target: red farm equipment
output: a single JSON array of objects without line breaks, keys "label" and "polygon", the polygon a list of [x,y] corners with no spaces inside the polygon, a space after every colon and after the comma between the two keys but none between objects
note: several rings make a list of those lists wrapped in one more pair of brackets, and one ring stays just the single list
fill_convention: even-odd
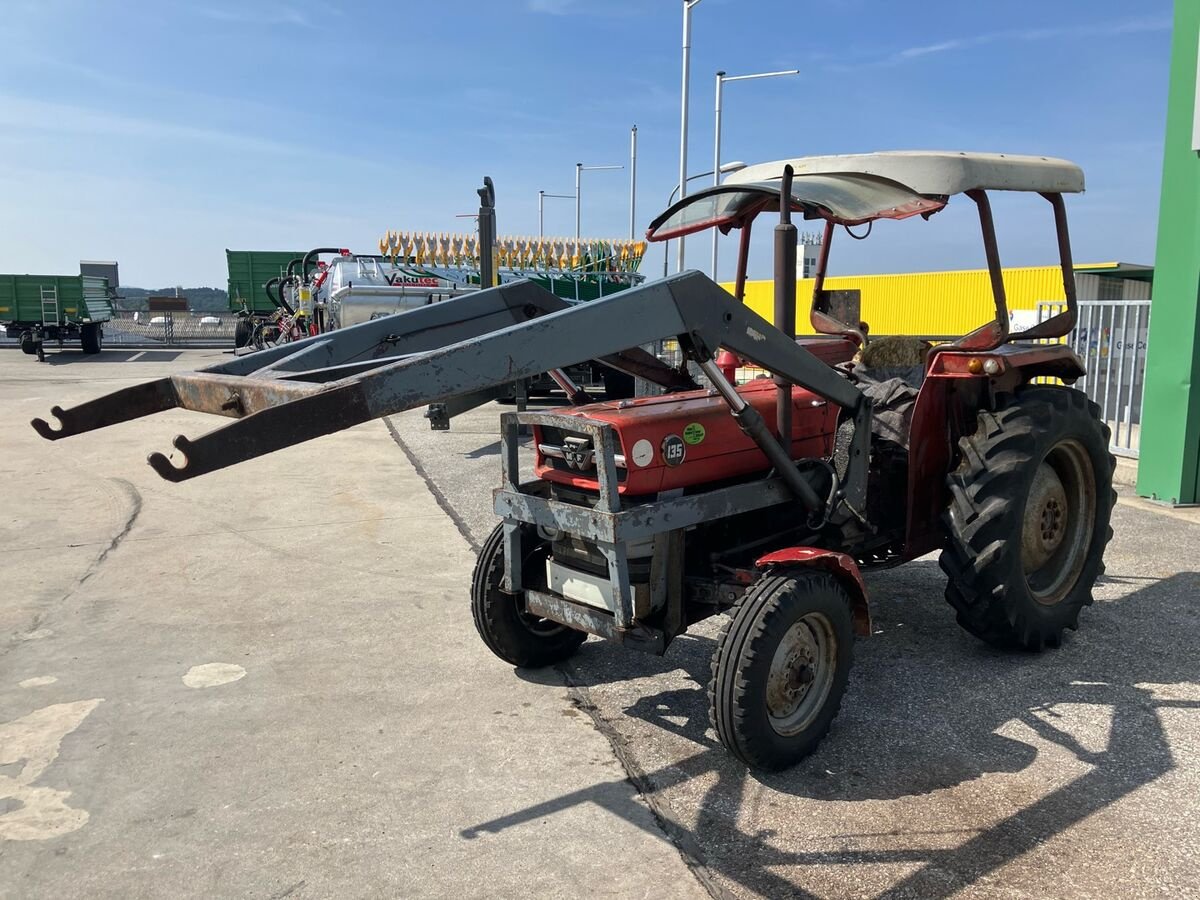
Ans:
[{"label": "red farm equipment", "polygon": [[[894,565],[940,549],[949,601],[963,627],[992,646],[1035,651],[1060,644],[1065,629],[1074,629],[1100,573],[1114,499],[1107,429],[1084,394],[1066,387],[1085,372],[1074,352],[1052,340],[1074,327],[1076,302],[1063,194],[1083,190],[1083,172],[1061,159],[961,153],[882,153],[797,159],[754,166],[676,203],[651,223],[648,239],[663,240],[714,227],[742,235],[734,297],[697,272],[687,272],[572,308],[531,282],[516,282],[111,394],[68,410],[53,408],[61,428],[35,419],[38,432],[53,440],[176,406],[216,413],[236,420],[197,439],[175,438],[178,463],[157,452],[148,460],[160,475],[176,482],[385,415],[435,402],[453,403],[504,382],[550,372],[577,406],[502,414],[502,484],[493,497],[500,522],[481,550],[470,590],[474,619],[483,640],[496,655],[516,666],[545,666],[569,657],[590,633],[657,654],[698,620],[728,612],[715,652],[709,702],[716,733],[729,751],[756,768],[785,768],[812,751],[831,726],[847,682],[855,636],[870,635],[870,611],[860,569]],[[873,368],[862,323],[841,320],[823,282],[835,227],[935,214],[961,193],[977,207],[994,295],[995,319],[954,341],[937,345],[906,370]],[[988,193],[999,189],[1040,193],[1053,212],[1067,303],[1064,313],[1011,335]],[[751,224],[761,212],[775,213],[775,325],[742,305]],[[590,359],[661,385],[661,396],[595,404],[571,385],[561,368]],[[810,317],[818,338],[794,338],[796,235],[792,214],[825,221]],[[772,376],[735,387],[717,353],[731,354]],[[671,367],[638,347],[666,338],[678,341],[685,363]],[[523,426],[533,431],[535,479],[522,483],[517,452]]]}]

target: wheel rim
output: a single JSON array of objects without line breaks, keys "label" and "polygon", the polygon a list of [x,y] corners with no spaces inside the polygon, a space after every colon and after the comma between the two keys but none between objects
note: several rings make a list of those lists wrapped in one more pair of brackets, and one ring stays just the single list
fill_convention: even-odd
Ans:
[{"label": "wheel rim", "polygon": [[[512,601],[515,606],[517,617],[522,626],[531,633],[541,638],[549,638],[568,630],[561,624],[530,613],[525,610],[523,600],[513,597]],[[535,548],[526,553],[522,563],[523,570],[527,572],[537,572],[544,571],[544,565],[547,554],[547,548],[543,546]],[[503,557],[502,544],[498,558],[501,570],[503,565]]]},{"label": "wheel rim", "polygon": [[781,736],[794,736],[810,726],[824,705],[832,687],[836,668],[837,640],[832,623],[824,614],[814,612],[803,616],[788,629],[773,655],[767,684],[766,703],[771,727]]},{"label": "wheel rim", "polygon": [[1055,444],[1038,467],[1026,501],[1022,533],[1021,555],[1024,574],[1031,594],[1042,605],[1054,605],[1062,601],[1076,584],[1084,565],[1093,534],[1096,511],[1095,479],[1091,459],[1084,447],[1078,441],[1070,440]]},{"label": "wheel rim", "polygon": [[523,626],[532,634],[545,638],[551,637],[567,630],[564,626],[556,622],[536,616],[518,608],[518,616]]}]

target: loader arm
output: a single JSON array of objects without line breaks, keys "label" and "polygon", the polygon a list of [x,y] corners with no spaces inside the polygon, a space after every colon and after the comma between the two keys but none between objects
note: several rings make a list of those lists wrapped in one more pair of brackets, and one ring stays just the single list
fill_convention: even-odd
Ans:
[{"label": "loader arm", "polygon": [[[45,438],[55,440],[177,407],[238,418],[314,393],[319,385],[340,381],[406,357],[453,344],[571,306],[537,284],[521,281],[457,298],[247,355],[202,369],[127,388],[65,410],[56,406],[51,410],[62,426],[56,429],[40,418],[32,426]],[[600,362],[673,390],[695,388],[695,382],[638,348],[608,356]]]},{"label": "loader arm", "polygon": [[[451,301],[358,326],[194,372],[122,390],[69,410],[53,409],[63,428],[56,432],[40,419],[32,423],[42,436],[54,439],[177,406],[237,417],[236,421],[193,440],[181,435],[172,442],[183,458],[177,466],[161,452],[150,455],[149,462],[164,479],[181,481],[364,422],[591,359],[613,360],[617,367],[666,382],[690,381],[644,352],[628,349],[666,338],[677,338],[698,362],[708,362],[721,345],[854,413],[858,426],[870,410],[858,389],[700,273],[687,272],[584,304],[531,316],[529,306],[546,309],[549,293],[528,282],[514,282]],[[486,333],[464,334],[464,323],[432,325],[463,300],[474,301],[479,323],[495,327]],[[380,357],[381,333],[394,351]],[[851,503],[859,499],[857,489],[847,492]]]}]

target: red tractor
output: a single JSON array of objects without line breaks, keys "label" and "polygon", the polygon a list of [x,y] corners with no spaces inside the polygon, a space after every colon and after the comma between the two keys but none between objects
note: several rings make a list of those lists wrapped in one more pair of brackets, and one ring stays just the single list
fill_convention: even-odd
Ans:
[{"label": "red tractor", "polygon": [[[1061,159],[959,153],[882,153],[799,159],[753,166],[674,205],[651,223],[649,240],[667,240],[708,228],[741,229],[735,296],[691,271],[569,309],[535,285],[519,282],[113,394],[68,411],[55,408],[61,430],[36,419],[38,432],[53,439],[177,405],[239,419],[194,441],[177,437],[181,466],[157,453],[149,461],[163,476],[176,481],[373,418],[549,371],[576,406],[502,415],[502,485],[494,494],[499,523],[480,553],[470,590],[474,621],[487,647],[514,666],[545,666],[568,658],[591,633],[660,655],[691,623],[728,612],[715,650],[709,691],[712,720],[722,744],[752,767],[782,769],[810,753],[830,728],[848,680],[854,637],[870,635],[870,610],[860,570],[894,565],[940,549],[949,600],[965,629],[994,646],[1034,651],[1060,644],[1065,629],[1074,629],[1100,572],[1114,498],[1108,430],[1085,395],[1066,386],[1085,373],[1078,356],[1055,339],[1074,327],[1076,304],[1063,194],[1083,190],[1082,171]],[[935,214],[961,193],[977,206],[994,296],[995,319],[956,340],[882,368],[860,322],[839,319],[837,297],[823,285],[835,228]],[[1018,334],[1011,334],[988,196],[994,189],[1038,192],[1054,213],[1067,310]],[[742,304],[751,224],[761,212],[777,213],[774,326]],[[563,375],[561,367],[590,359],[659,384],[665,394],[594,404]],[[818,337],[795,339],[796,235],[792,214],[825,221],[810,316]],[[760,366],[772,376],[735,387],[716,357],[723,352]],[[679,342],[685,362],[673,369],[637,347],[668,337]],[[523,426],[532,429],[536,478],[522,483],[518,454]]]}]

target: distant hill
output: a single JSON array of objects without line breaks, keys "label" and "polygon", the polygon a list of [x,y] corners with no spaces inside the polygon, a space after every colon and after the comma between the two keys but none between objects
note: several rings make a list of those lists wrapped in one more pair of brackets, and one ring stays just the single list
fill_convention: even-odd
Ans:
[{"label": "distant hill", "polygon": [[[187,298],[191,310],[207,312],[228,312],[228,296],[225,290],[206,287],[181,288],[180,294]],[[138,287],[122,286],[117,291],[119,297],[115,305],[120,310],[143,310],[147,308],[147,298],[151,296],[175,296],[176,288],[147,289]]]}]

